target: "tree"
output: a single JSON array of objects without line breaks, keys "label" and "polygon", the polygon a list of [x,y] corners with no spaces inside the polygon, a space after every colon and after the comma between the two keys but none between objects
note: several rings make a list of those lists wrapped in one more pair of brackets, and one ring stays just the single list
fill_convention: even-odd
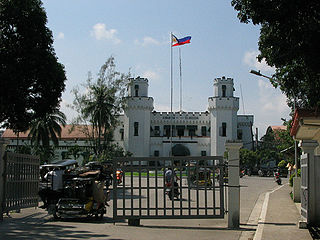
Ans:
[{"label": "tree", "polygon": [[[73,90],[75,99],[71,107],[79,113],[78,117],[74,121],[75,124],[83,126],[82,130],[90,140],[90,142],[95,154],[99,156],[103,155],[106,150],[110,151],[113,136],[113,132],[118,123],[118,117],[125,107],[125,99],[124,97],[128,84],[130,73],[124,74],[116,71],[115,67],[114,57],[111,56],[102,66],[99,73],[96,81],[94,81],[90,73],[86,82],[83,86],[87,90],[83,93],[77,88]],[[119,151],[115,148],[116,151]]]},{"label": "tree", "polygon": [[64,114],[57,109],[55,109],[52,113],[48,113],[40,118],[35,119],[31,124],[30,132],[29,132],[28,136],[31,137],[31,141],[33,145],[39,146],[40,145],[46,148],[50,146],[50,140],[53,142],[54,146],[58,146],[59,141],[58,136],[61,137],[61,132],[62,130],[61,125],[64,127],[66,124],[66,120],[65,122],[66,117]]},{"label": "tree", "polygon": [[253,151],[243,148],[241,149],[240,150],[240,166],[244,166],[248,168],[253,168],[257,165],[259,165],[259,159],[257,153],[258,152]]},{"label": "tree", "polygon": [[65,82],[66,78],[63,64],[58,62],[53,47],[53,41],[52,32],[46,27],[47,19],[45,11],[40,0],[0,0],[0,102],[0,126],[10,128],[16,131],[24,131],[28,129],[30,123],[33,119],[40,118],[51,112],[58,107],[61,99],[61,95],[65,88]]},{"label": "tree", "polygon": [[238,12],[238,17],[242,23],[249,23],[251,20],[254,25],[261,25],[259,43],[260,54],[257,60],[265,59],[268,65],[276,67],[276,72],[270,80],[274,87],[280,87],[281,91],[285,93],[288,99],[288,105],[292,107],[294,100],[298,107],[313,108],[320,106],[320,60],[319,56],[320,48],[319,42],[320,36],[320,1],[316,0],[300,1],[278,0],[232,0],[231,4]]}]

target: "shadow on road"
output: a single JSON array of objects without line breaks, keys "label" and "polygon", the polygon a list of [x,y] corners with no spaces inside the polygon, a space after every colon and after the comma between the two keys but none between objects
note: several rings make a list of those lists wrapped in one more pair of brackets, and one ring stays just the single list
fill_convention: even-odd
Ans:
[{"label": "shadow on road", "polygon": [[1,223],[0,226],[0,239],[10,240],[13,239],[44,239],[48,240],[65,239],[105,239],[110,236],[106,234],[99,234],[91,232],[88,230],[80,230],[76,227],[71,224],[75,222],[88,224],[109,223],[114,223],[113,219],[105,217],[101,220],[89,219],[82,218],[74,219],[66,219],[62,220],[63,225],[58,225],[56,221],[47,215],[39,218],[35,218],[29,217],[18,219],[10,219]]}]

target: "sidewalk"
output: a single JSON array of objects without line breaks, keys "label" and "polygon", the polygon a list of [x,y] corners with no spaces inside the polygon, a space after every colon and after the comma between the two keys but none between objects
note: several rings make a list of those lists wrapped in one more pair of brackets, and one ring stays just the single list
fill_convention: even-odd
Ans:
[{"label": "sidewalk", "polygon": [[286,239],[295,240],[297,239],[312,240],[311,236],[308,229],[299,229],[298,224],[300,218],[300,214],[296,205],[293,201],[290,196],[291,187],[286,184],[279,189],[275,191],[270,193],[269,198],[265,220],[261,219],[259,221],[259,225],[263,223],[262,237],[259,239],[273,240]]},{"label": "sidewalk", "polygon": [[[240,229],[227,229],[227,218],[219,220],[164,220],[145,220],[142,227],[128,227],[127,222],[121,222],[114,224],[110,216],[106,217],[102,222],[92,222],[88,223],[80,221],[68,221],[56,222],[42,209],[33,209],[35,208],[22,209],[20,213],[11,213],[10,217],[4,216],[4,222],[0,226],[0,239],[44,239],[48,240],[63,239],[82,239],[84,235],[89,239],[186,239],[219,239],[234,240],[238,239],[243,232],[248,234],[239,239],[270,240],[276,239],[287,240],[313,240],[308,229],[298,229],[298,223],[300,216],[299,212],[295,204],[290,197],[291,186],[284,184],[279,189],[275,189],[267,194],[262,194],[258,201],[264,203],[267,196],[268,200],[266,205],[255,214],[253,214],[255,223],[242,224]],[[261,214],[265,210],[265,214]]]}]

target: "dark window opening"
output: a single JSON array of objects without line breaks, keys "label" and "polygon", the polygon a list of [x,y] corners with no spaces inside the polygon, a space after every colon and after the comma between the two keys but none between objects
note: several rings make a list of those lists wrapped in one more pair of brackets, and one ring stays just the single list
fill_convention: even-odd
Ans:
[{"label": "dark window opening", "polygon": [[168,137],[169,138],[170,137],[170,133],[171,127],[170,125],[165,125],[164,128],[164,136]]},{"label": "dark window opening", "polygon": [[242,140],[243,134],[242,129],[238,129],[237,134],[237,136],[238,140]]},{"label": "dark window opening", "polygon": [[202,126],[201,128],[201,132],[202,136],[207,136],[207,130],[206,126]]},{"label": "dark window opening", "polygon": [[154,135],[155,136],[160,136],[160,127],[159,126],[155,126]]},{"label": "dark window opening", "polygon": [[120,132],[121,140],[124,140],[124,129],[120,129]]},{"label": "dark window opening", "polygon": [[138,132],[139,124],[138,122],[134,122],[134,136],[138,136]]},{"label": "dark window opening", "polygon": [[159,151],[157,150],[154,151],[154,156],[157,157],[159,156]]},{"label": "dark window opening", "polygon": [[139,85],[135,85],[135,97],[138,97],[139,95]]},{"label": "dark window opening", "polygon": [[201,151],[201,156],[207,156],[207,155],[206,151]]},{"label": "dark window opening", "polygon": [[222,85],[222,97],[226,97],[226,85]]},{"label": "dark window opening", "polygon": [[226,136],[226,130],[227,126],[225,122],[223,122],[222,125],[222,136]]}]

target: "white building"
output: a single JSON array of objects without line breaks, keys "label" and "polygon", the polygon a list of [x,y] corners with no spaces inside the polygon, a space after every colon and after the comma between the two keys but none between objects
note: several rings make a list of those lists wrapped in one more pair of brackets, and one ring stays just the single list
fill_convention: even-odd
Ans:
[{"label": "white building", "polygon": [[[123,115],[119,116],[120,123],[114,133],[114,141],[131,153],[136,157],[165,156],[183,156],[187,155],[194,156],[223,156],[225,151],[225,144],[226,140],[242,140],[245,148],[251,149],[253,145],[252,133],[253,115],[236,115],[239,108],[239,98],[233,96],[234,88],[233,79],[224,77],[214,79],[213,86],[213,96],[208,98],[208,110],[204,112],[158,112],[154,110],[154,99],[148,95],[148,79],[138,77],[132,80],[128,90],[128,105]],[[70,148],[77,145],[85,150],[81,155],[90,153],[90,145],[86,136],[78,127],[71,131],[72,125],[67,125],[62,131],[59,146],[55,151],[55,159],[63,159]],[[16,135],[12,130],[8,129],[3,133],[3,138],[9,140],[8,150],[14,150],[18,145],[31,144],[28,136],[28,132]],[[79,161],[82,162],[83,156],[79,156]]]},{"label": "white building", "polygon": [[209,106],[207,111],[203,112],[158,112],[154,110],[154,99],[148,95],[148,79],[138,77],[132,80],[128,90],[128,106],[124,113],[120,118],[121,123],[114,136],[116,142],[137,157],[162,156],[181,156],[185,155],[196,156],[204,156],[208,155],[217,156],[223,156],[225,151],[225,144],[226,140],[243,140],[245,148],[252,149],[252,135],[253,115],[236,115],[239,108],[239,98],[233,96],[234,88],[233,79],[224,77],[214,79],[213,88],[213,96],[208,99]]}]

